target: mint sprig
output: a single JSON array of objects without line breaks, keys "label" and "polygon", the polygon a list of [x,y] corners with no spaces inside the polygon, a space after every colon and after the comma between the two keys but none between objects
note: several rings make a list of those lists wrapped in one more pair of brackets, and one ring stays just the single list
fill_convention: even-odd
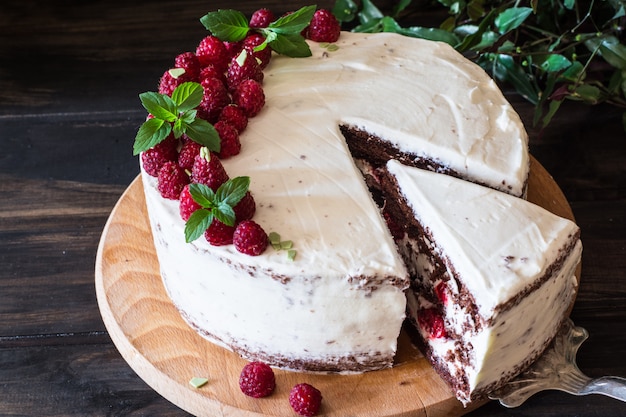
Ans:
[{"label": "mint sprig", "polygon": [[165,139],[173,132],[176,138],[180,138],[185,133],[191,139],[215,152],[220,152],[220,137],[216,130],[209,122],[197,117],[196,107],[201,103],[203,95],[203,88],[199,83],[191,82],[185,82],[178,86],[173,92],[171,97],[167,95],[154,92],[146,92],[139,95],[142,105],[153,117],[145,121],[137,132],[133,148],[133,154],[136,155],[153,147]]},{"label": "mint sprig", "polygon": [[249,22],[245,15],[239,11],[228,9],[211,12],[199,19],[205,28],[222,41],[233,42],[238,42],[244,39],[251,30],[255,30],[266,38],[265,42],[254,49],[261,49],[268,45],[277,53],[291,57],[307,57],[312,55],[311,51],[305,39],[301,34],[302,30],[308,26],[316,10],[316,5],[302,7],[293,13],[280,17],[266,28],[258,29],[249,28]]},{"label": "mint sprig", "polygon": [[185,239],[187,243],[194,241],[204,233],[215,219],[229,226],[235,225],[235,215],[234,208],[245,195],[249,189],[250,179],[247,175],[230,179],[220,186],[215,193],[210,187],[203,184],[192,183],[189,187],[189,191],[194,201],[202,207],[194,212],[187,221],[185,227]]}]

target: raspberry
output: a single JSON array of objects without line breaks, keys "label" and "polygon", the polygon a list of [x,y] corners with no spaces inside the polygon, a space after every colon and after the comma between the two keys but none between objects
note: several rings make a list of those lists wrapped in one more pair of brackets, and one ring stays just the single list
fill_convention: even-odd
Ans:
[{"label": "raspberry", "polygon": [[141,153],[142,163],[145,171],[150,175],[156,177],[158,176],[159,171],[164,164],[169,161],[174,161],[178,158],[177,148],[178,142],[173,135],[171,135],[153,147]]},{"label": "raspberry", "polygon": [[186,72],[178,76],[173,76],[171,70],[166,70],[163,74],[159,82],[159,86],[158,91],[160,94],[171,95],[177,86],[183,83],[183,82],[192,81],[192,79]]},{"label": "raspberry", "polygon": [[228,53],[229,60],[235,57],[240,53],[243,48],[243,44],[242,40],[237,42],[224,42],[224,45]]},{"label": "raspberry", "polygon": [[253,117],[257,115],[265,104],[265,96],[261,84],[253,80],[245,80],[238,86],[233,95],[233,102],[241,108],[241,109],[247,117]]},{"label": "raspberry", "polygon": [[241,372],[239,380],[239,385],[242,392],[246,395],[255,398],[259,398],[267,396],[271,394],[275,388],[275,376],[273,371],[267,364],[256,361],[245,365]]},{"label": "raspberry", "polygon": [[299,415],[304,416],[314,416],[320,409],[322,398],[321,391],[310,385],[305,383],[301,383],[294,386],[291,391],[289,397],[289,402],[294,411]]},{"label": "raspberry", "polygon": [[183,169],[178,166],[178,164],[172,161],[168,161],[161,168],[158,175],[158,189],[164,198],[177,200],[179,197],[181,192],[185,185],[189,183],[189,178]]},{"label": "raspberry", "polygon": [[197,210],[202,207],[194,200],[189,191],[189,184],[186,184],[182,190],[179,197],[179,210],[181,218],[186,222],[192,214]]},{"label": "raspberry", "polygon": [[267,28],[275,19],[273,12],[266,8],[263,8],[258,10],[253,13],[250,19],[249,26],[254,29]]},{"label": "raspberry", "polygon": [[184,141],[180,151],[178,155],[178,165],[182,167],[183,169],[191,171],[192,170],[195,158],[198,155],[202,145],[190,139],[186,139],[188,140]]},{"label": "raspberry", "polygon": [[[252,56],[245,48],[238,56],[232,59],[227,71],[227,83],[230,90],[235,90],[239,84],[245,80],[251,79],[260,82],[262,82],[264,75],[262,70],[254,56]],[[239,61],[243,61],[241,65]]]},{"label": "raspberry", "polygon": [[268,245],[269,241],[267,234],[259,224],[251,220],[244,220],[238,224],[235,230],[233,238],[233,242],[237,250],[242,253],[253,256],[257,256],[264,252]]},{"label": "raspberry", "polygon": [[445,282],[441,281],[440,283],[435,286],[434,290],[437,297],[443,304],[446,304],[448,300],[448,296],[446,290],[446,286]]},{"label": "raspberry", "polygon": [[239,136],[239,134],[236,128],[222,121],[218,121],[214,126],[220,137],[221,142],[221,146],[219,156],[222,160],[232,156],[239,154],[241,147]]},{"label": "raspberry", "polygon": [[262,71],[269,63],[271,59],[272,55],[272,49],[267,44],[263,50],[254,51],[254,48],[264,43],[265,41],[265,37],[258,33],[251,33],[244,39],[243,43],[243,47],[247,50],[249,54],[256,58],[258,64]]},{"label": "raspberry", "polygon": [[248,122],[248,118],[244,113],[238,106],[230,105],[223,108],[221,113],[219,117],[218,116],[218,121],[223,121],[236,128],[239,133],[243,132],[247,126]]},{"label": "raspberry", "polygon": [[197,109],[198,111],[198,116],[212,123],[216,121],[223,108],[231,103],[231,99],[227,89],[223,82],[216,78],[206,78],[201,81],[201,84],[204,90],[203,98]]},{"label": "raspberry", "polygon": [[328,9],[320,9],[315,12],[305,35],[310,39],[316,42],[336,42],[339,38],[341,29],[339,21],[336,18]]},{"label": "raspberry", "polygon": [[228,66],[229,58],[228,51],[221,40],[215,36],[209,35],[201,40],[196,49],[196,55],[198,58],[201,66],[213,65],[218,68],[224,69]]},{"label": "raspberry", "polygon": [[422,329],[428,333],[430,337],[434,339],[447,337],[447,333],[444,326],[444,321],[442,313],[439,309],[433,307],[431,308],[426,308],[419,311],[417,315],[418,323]]},{"label": "raspberry", "polygon": [[224,71],[220,69],[213,65],[207,65],[201,69],[198,78],[198,79],[201,84],[203,80],[209,78],[215,78],[219,80],[224,83],[226,82],[226,79]]},{"label": "raspberry", "polygon": [[198,155],[195,157],[192,169],[191,180],[192,182],[206,185],[215,191],[225,182],[229,179],[229,177],[224,168],[220,160],[216,154],[203,147]]},{"label": "raspberry", "polygon": [[192,79],[197,79],[200,73],[201,67],[199,60],[193,52],[186,52],[178,55],[175,59],[175,67],[185,69],[185,73]]},{"label": "raspberry", "polygon": [[235,226],[229,226],[223,223],[216,219],[214,219],[210,226],[209,226],[205,232],[205,238],[211,245],[215,246],[219,246],[228,245],[233,243],[233,235],[235,230]]},{"label": "raspberry", "polygon": [[234,209],[236,220],[236,222],[241,222],[252,218],[256,210],[256,206],[255,201],[251,193],[248,191],[240,201],[235,205]]}]

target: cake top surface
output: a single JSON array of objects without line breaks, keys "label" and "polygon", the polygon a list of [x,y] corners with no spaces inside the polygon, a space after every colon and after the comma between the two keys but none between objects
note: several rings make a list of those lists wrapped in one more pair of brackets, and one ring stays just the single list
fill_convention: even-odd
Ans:
[{"label": "cake top surface", "polygon": [[563,251],[577,236],[578,228],[573,222],[555,215],[539,206],[517,197],[445,175],[405,166],[395,161],[390,161],[387,165],[388,170],[396,179],[402,194],[415,213],[416,219],[426,227],[444,257],[453,265],[458,277],[473,295],[482,316],[489,318],[497,307],[505,303],[524,290],[529,288],[544,276],[551,264],[561,256]]},{"label": "cake top surface", "polygon": [[400,149],[433,156],[445,165],[496,187],[506,186],[521,194],[528,171],[527,137],[519,119],[493,82],[483,71],[445,44],[409,38],[394,34],[369,35],[343,32],[335,48],[311,42],[312,58],[275,57],[265,70],[264,87],[266,103],[262,113],[250,120],[247,130],[241,134],[242,150],[240,154],[223,162],[230,176],[247,175],[251,178],[250,188],[257,202],[255,220],[265,228],[293,241],[298,251],[298,260],[289,266],[270,251],[263,255],[279,274],[293,274],[304,265],[313,265],[319,271],[349,271],[350,276],[369,275],[405,275],[403,264],[381,216],[354,162],[339,128],[341,124],[358,127],[395,144]]}]

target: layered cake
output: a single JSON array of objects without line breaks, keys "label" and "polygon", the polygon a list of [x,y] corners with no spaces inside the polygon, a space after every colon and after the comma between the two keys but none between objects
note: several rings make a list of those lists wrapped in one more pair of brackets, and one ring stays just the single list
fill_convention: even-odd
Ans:
[{"label": "layered cake", "polygon": [[557,216],[534,204],[488,188],[456,179],[452,177],[402,165],[396,161],[390,161],[383,177],[383,186],[389,211],[396,220],[406,225],[406,235],[399,243],[413,280],[411,287],[407,294],[409,315],[419,331],[422,345],[432,364],[455,391],[457,398],[465,403],[484,396],[533,362],[545,349],[560,327],[566,311],[573,301],[577,286],[575,270],[580,261],[582,248],[579,228],[572,222]]},{"label": "layered cake", "polygon": [[[407,291],[411,283],[409,312],[414,318],[427,300],[434,303],[422,261],[429,256],[414,245],[400,251],[381,209],[389,195],[378,189],[375,198],[362,172],[373,178],[391,160],[445,174],[463,184],[490,187],[494,193],[514,200],[524,195],[529,171],[528,139],[520,120],[488,74],[445,44],[389,34],[372,35],[342,32],[338,41],[331,44],[308,41],[311,57],[293,58],[275,54],[261,76],[265,105],[239,133],[241,148],[236,155],[220,160],[230,178],[250,178],[249,191],[257,205],[252,220],[277,239],[273,246],[253,257],[239,251],[232,244],[214,245],[202,237],[187,242],[179,201],[162,196],[159,181],[142,160],[142,178],[154,241],[165,288],[184,319],[204,337],[251,360],[258,360],[286,369],[327,372],[362,372],[392,367],[399,333],[407,312]],[[444,347],[428,348],[429,357],[464,402],[498,378],[508,376],[544,346],[571,295],[571,277],[534,276],[521,278],[507,293],[492,293],[466,283],[464,270],[463,281],[453,274],[447,279],[462,296],[450,296],[448,333],[478,345],[473,348],[448,348],[451,339],[443,340]],[[545,328],[531,327],[537,345],[523,344],[511,350],[512,358],[486,366],[475,361],[503,356],[505,342],[518,337],[511,318],[547,296],[555,299],[554,318]],[[499,247],[517,239],[516,231],[510,229],[510,235],[496,237],[490,246]],[[448,354],[448,349],[454,354],[475,353],[476,359],[467,357],[464,361]],[[507,262],[510,269],[525,268],[517,257]],[[509,335],[488,331],[497,324]],[[498,353],[485,353],[486,346],[494,346]],[[556,254],[544,252],[549,265]],[[545,249],[540,241],[533,256]],[[545,296],[538,288],[550,289]],[[466,382],[459,388],[456,379]]]}]

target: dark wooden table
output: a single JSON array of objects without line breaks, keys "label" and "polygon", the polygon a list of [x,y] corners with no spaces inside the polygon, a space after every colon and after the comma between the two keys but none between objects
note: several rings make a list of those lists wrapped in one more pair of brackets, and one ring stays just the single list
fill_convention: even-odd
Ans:
[{"label": "dark wooden table", "polygon": [[[186,414],[147,386],[124,361],[109,338],[100,316],[94,290],[94,263],[97,246],[106,219],[121,194],[138,173],[138,163],[131,151],[133,137],[145,114],[137,98],[140,92],[155,90],[158,78],[180,51],[192,50],[206,32],[197,19],[211,8],[235,7],[248,14],[263,5],[280,12],[307,4],[299,2],[212,1],[145,1],[135,2],[31,1],[11,2],[0,7],[0,416],[122,415],[182,416]],[[552,174],[570,202],[582,232],[584,247],[582,283],[572,316],[575,323],[591,332],[578,354],[580,368],[590,376],[613,375],[626,376],[626,141],[620,112],[611,107],[572,105],[565,109],[542,137],[531,131],[531,152]],[[574,397],[556,391],[537,394],[520,408],[508,410],[493,402],[474,412],[472,416],[626,416],[626,404],[603,396]],[[532,108],[513,93],[509,97],[529,126]],[[329,7],[333,2],[323,1],[318,6]]]}]

